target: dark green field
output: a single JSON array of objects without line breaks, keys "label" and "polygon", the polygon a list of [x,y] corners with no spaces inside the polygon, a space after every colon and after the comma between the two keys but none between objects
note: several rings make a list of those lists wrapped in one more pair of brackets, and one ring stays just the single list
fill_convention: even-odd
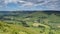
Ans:
[{"label": "dark green field", "polygon": [[0,34],[60,34],[60,12],[58,11],[0,11]]}]

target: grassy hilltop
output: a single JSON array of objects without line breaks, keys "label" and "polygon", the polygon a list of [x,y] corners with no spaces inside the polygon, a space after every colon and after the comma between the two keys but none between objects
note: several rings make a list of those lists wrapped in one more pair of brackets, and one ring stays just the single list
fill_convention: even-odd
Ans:
[{"label": "grassy hilltop", "polygon": [[50,11],[52,12],[48,11],[0,11],[0,34],[60,34],[60,12],[56,11]]}]

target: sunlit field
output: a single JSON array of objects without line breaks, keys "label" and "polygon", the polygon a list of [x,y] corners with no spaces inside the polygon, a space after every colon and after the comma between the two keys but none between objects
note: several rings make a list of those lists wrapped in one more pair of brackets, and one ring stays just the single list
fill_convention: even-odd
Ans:
[{"label": "sunlit field", "polygon": [[60,34],[60,12],[56,11],[50,11],[52,12],[48,11],[0,11],[0,34]]}]

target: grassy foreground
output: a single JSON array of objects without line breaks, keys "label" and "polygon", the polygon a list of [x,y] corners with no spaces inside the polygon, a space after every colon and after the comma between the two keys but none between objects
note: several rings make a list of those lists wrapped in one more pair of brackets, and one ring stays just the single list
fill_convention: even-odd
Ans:
[{"label": "grassy foreground", "polygon": [[0,34],[38,34],[40,33],[36,31],[25,27],[13,24],[8,24],[0,21]]}]

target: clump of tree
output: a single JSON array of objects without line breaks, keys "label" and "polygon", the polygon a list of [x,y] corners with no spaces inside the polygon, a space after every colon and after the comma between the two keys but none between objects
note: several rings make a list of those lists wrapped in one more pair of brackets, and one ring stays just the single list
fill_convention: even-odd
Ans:
[{"label": "clump of tree", "polygon": [[27,21],[21,21],[22,25],[26,27],[30,27],[29,26],[26,22]]},{"label": "clump of tree", "polygon": [[39,26],[42,30],[39,32],[41,33],[45,32],[45,27],[43,26]]},{"label": "clump of tree", "polygon": [[54,32],[50,31],[49,34],[54,34]]}]

